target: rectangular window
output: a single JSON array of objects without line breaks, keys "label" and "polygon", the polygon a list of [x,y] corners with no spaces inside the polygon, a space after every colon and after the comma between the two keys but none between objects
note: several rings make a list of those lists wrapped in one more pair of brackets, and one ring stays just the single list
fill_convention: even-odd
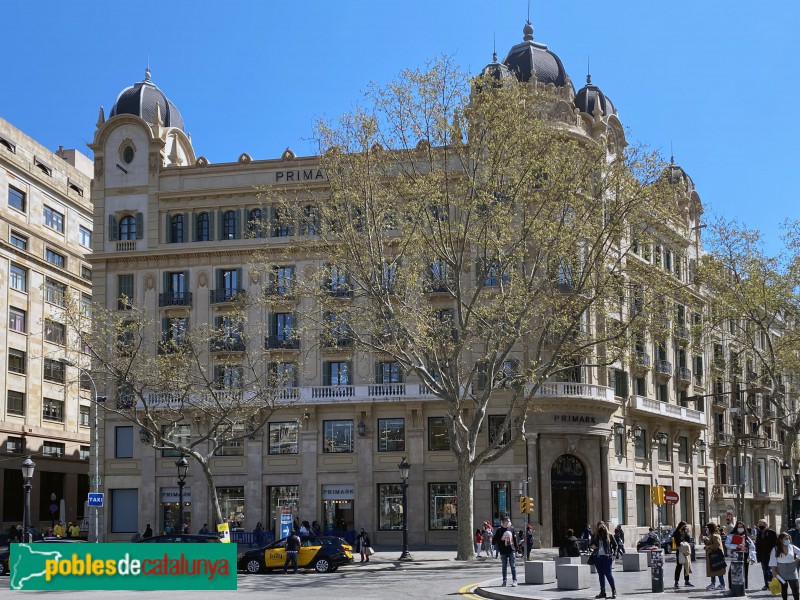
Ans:
[{"label": "rectangular window", "polygon": [[88,317],[92,317],[92,296],[88,294],[82,293],[80,300],[80,308],[82,314]]},{"label": "rectangular window", "polygon": [[699,519],[699,525],[703,528],[706,524],[706,488],[700,486],[697,490],[698,503]]},{"label": "rectangular window", "polygon": [[92,275],[92,271],[90,267],[86,265],[81,265],[81,277],[86,280],[91,281]]},{"label": "rectangular window", "polygon": [[401,451],[405,451],[405,427],[403,418],[388,418],[384,419],[378,419],[378,452]]},{"label": "rectangular window", "polygon": [[292,292],[292,288],[294,284],[295,268],[292,264],[285,266],[277,266],[273,268],[270,277],[269,286],[267,290],[268,295],[286,296],[290,296]]},{"label": "rectangular window", "polygon": [[323,421],[323,453],[353,453],[353,420],[336,420],[334,421]]},{"label": "rectangular window", "polygon": [[650,500],[649,486],[645,485],[636,485],[636,491],[637,527],[646,527],[649,525],[648,516],[648,511]]},{"label": "rectangular window", "polygon": [[50,303],[60,306],[65,306],[66,285],[62,283],[46,277],[45,284],[45,300]]},{"label": "rectangular window", "polygon": [[43,215],[45,225],[61,233],[64,233],[64,215],[52,208],[44,204]]},{"label": "rectangular window", "polygon": [[383,531],[402,530],[403,513],[402,500],[402,484],[396,483],[391,484],[378,484],[378,502],[379,530]]},{"label": "rectangular window", "polygon": [[323,366],[324,367],[323,380],[323,385],[329,386],[346,385],[350,384],[349,372],[350,368],[348,361],[339,361],[335,362],[325,362]]},{"label": "rectangular window", "polygon": [[79,449],[79,459],[82,460],[86,460],[88,461],[90,457],[90,447],[88,446],[80,446]]},{"label": "rectangular window", "polygon": [[214,453],[215,456],[244,456],[244,439],[246,436],[244,425],[240,423],[236,423],[232,427],[223,429],[221,437],[216,440],[217,448]]},{"label": "rectangular window", "polygon": [[83,226],[79,226],[79,241],[80,245],[85,246],[83,247],[91,248],[91,238],[92,232],[87,228]]},{"label": "rectangular window", "polygon": [[60,458],[64,455],[65,449],[65,444],[56,442],[48,441],[44,441],[42,447],[42,454],[46,456],[51,456]]},{"label": "rectangular window", "polygon": [[27,269],[12,263],[10,267],[9,282],[10,280],[10,287],[15,290],[22,292],[27,292]]},{"label": "rectangular window", "polygon": [[138,489],[110,489],[111,529],[111,533],[134,533],[139,531],[138,520]]},{"label": "rectangular window", "polygon": [[453,530],[457,529],[457,483],[430,483],[428,492],[430,509],[429,514],[429,529],[434,530]]},{"label": "rectangular window", "polygon": [[647,446],[647,434],[646,430],[641,430],[641,434],[634,437],[634,454],[635,458],[648,459]]},{"label": "rectangular window", "polygon": [[[168,426],[162,426],[162,437],[179,446],[188,446],[191,441],[191,428],[190,424],[178,424],[172,427]],[[178,450],[172,449],[162,450],[162,457],[180,457],[182,453]]]},{"label": "rectangular window", "polygon": [[626,523],[627,508],[626,483],[617,482],[617,518],[618,524],[623,525]]},{"label": "rectangular window", "polygon": [[131,310],[134,296],[134,274],[122,274],[117,276],[117,308],[120,310]]},{"label": "rectangular window", "polygon": [[63,410],[64,410],[64,401],[48,398],[43,398],[42,407],[42,416],[44,420],[59,422],[63,422],[64,418]]},{"label": "rectangular window", "polygon": [[433,451],[445,451],[450,450],[449,436],[447,430],[445,422],[445,417],[428,417],[428,450]]},{"label": "rectangular window", "polygon": [[43,363],[44,371],[44,379],[50,381],[60,383],[64,383],[65,379],[65,371],[64,364],[57,360],[45,358]]},{"label": "rectangular window", "polygon": [[13,208],[22,212],[26,212],[26,193],[9,185],[8,190],[8,205]]},{"label": "rectangular window", "polygon": [[688,438],[684,436],[680,436],[678,441],[679,441],[678,455],[680,463],[690,463],[689,455],[689,449]]},{"label": "rectangular window", "polygon": [[399,362],[379,362],[377,366],[376,382],[378,384],[402,383],[402,372]]},{"label": "rectangular window", "polygon": [[8,437],[6,443],[6,452],[12,454],[20,454],[24,452],[24,439],[20,437]]},{"label": "rectangular window", "polygon": [[624,371],[613,369],[609,370],[609,386],[614,388],[614,394],[618,397],[627,397],[628,393],[628,373]]},{"label": "rectangular window", "polygon": [[26,311],[12,307],[9,307],[9,330],[10,330],[22,333],[26,333]]},{"label": "rectangular window", "polygon": [[691,487],[680,487],[680,520],[686,522],[690,522],[690,510],[692,505],[690,501],[691,499]]},{"label": "rectangular window", "polygon": [[10,233],[10,243],[14,246],[23,251],[27,251],[28,243],[28,238],[22,235],[15,232]]},{"label": "rectangular window", "polygon": [[491,501],[492,505],[491,522],[497,526],[499,526],[502,517],[511,514],[511,508],[510,503],[511,499],[510,482],[506,481],[497,482],[493,481],[491,484]]},{"label": "rectangular window", "polygon": [[26,370],[26,352],[17,349],[9,348],[8,351],[8,371],[11,372],[21,374],[25,374]]},{"label": "rectangular window", "polygon": [[268,423],[269,447],[269,454],[298,454],[298,446],[299,424],[295,421]]},{"label": "rectangular window", "polygon": [[24,415],[25,403],[25,394],[17,391],[9,390],[7,393],[7,414]]},{"label": "rectangular window", "polygon": [[500,445],[508,443],[510,439],[510,425],[503,429],[503,424],[506,417],[505,415],[490,415],[488,418],[488,426],[489,432],[488,439],[489,445],[493,445],[495,442],[498,436],[502,439],[498,442]]},{"label": "rectangular window", "polygon": [[66,329],[64,324],[53,321],[49,319],[45,319],[45,328],[44,332],[46,341],[61,345],[66,344]]},{"label": "rectangular window", "polygon": [[620,457],[625,456],[626,443],[625,432],[624,427],[619,428],[619,432],[616,427],[612,427],[614,438],[614,446],[615,456]]},{"label": "rectangular window", "polygon": [[90,426],[90,420],[91,408],[88,406],[79,406],[79,425],[86,427]]},{"label": "rectangular window", "polygon": [[224,390],[241,390],[244,386],[244,368],[240,365],[215,365],[215,382],[217,389]]},{"label": "rectangular window", "polygon": [[658,460],[664,462],[671,461],[670,445],[668,436],[663,436],[658,438]]},{"label": "rectangular window", "polygon": [[115,458],[133,458],[133,426],[115,426]]},{"label": "rectangular window", "polygon": [[229,522],[240,523],[246,518],[244,487],[218,487],[216,491],[223,519]]}]

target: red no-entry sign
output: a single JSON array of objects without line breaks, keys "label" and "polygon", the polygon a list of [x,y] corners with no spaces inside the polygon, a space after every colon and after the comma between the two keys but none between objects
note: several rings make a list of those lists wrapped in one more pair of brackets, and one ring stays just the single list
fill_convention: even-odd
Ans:
[{"label": "red no-entry sign", "polygon": [[664,495],[664,500],[667,505],[676,505],[679,501],[680,498],[678,493],[674,491],[666,491]]}]

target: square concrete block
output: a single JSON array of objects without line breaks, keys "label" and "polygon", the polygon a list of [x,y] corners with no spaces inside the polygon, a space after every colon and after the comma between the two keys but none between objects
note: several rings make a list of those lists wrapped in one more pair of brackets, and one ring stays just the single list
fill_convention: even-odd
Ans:
[{"label": "square concrete block", "polygon": [[529,561],[525,563],[525,584],[541,584],[552,583],[556,581],[556,563],[552,561]]},{"label": "square concrete block", "polygon": [[574,564],[578,565],[582,564],[581,561],[581,556],[577,557],[559,557],[555,558],[555,564],[557,565],[570,564]]},{"label": "square concrete block", "polygon": [[650,557],[650,553],[643,553],[631,552],[623,555],[623,571],[626,572],[643,571],[647,569]]},{"label": "square concrete block", "polygon": [[[581,558],[581,564],[587,565],[590,566],[590,570],[591,574],[596,574],[597,572],[596,567],[593,565],[588,565],[588,562],[590,555],[581,555],[580,560]],[[613,563],[612,565],[612,570],[613,568]]]},{"label": "square concrete block", "polygon": [[575,590],[589,588],[591,577],[589,565],[567,564],[563,564],[556,567],[556,573],[558,589]]}]

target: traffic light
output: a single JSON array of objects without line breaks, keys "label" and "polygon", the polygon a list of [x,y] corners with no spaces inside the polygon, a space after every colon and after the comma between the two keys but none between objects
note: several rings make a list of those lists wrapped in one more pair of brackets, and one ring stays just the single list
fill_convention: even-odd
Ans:
[{"label": "traffic light", "polygon": [[533,512],[533,498],[522,496],[519,498],[520,513],[524,514]]},{"label": "traffic light", "polygon": [[665,504],[665,490],[664,486],[651,486],[652,503],[657,505],[661,505]]}]

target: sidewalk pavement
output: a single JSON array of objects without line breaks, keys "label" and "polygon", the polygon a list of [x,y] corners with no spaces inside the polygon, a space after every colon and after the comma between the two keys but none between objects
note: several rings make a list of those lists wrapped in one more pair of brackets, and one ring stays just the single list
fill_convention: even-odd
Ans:
[{"label": "sidewalk pavement", "polygon": [[[518,587],[502,587],[500,559],[482,557],[474,561],[455,561],[455,549],[447,548],[412,551],[413,561],[399,561],[399,551],[383,551],[379,547],[368,563],[359,563],[357,555],[354,567],[360,570],[412,569],[419,570],[447,570],[485,567],[487,574],[496,575],[477,584],[470,590],[473,594],[494,600],[584,600],[595,597],[599,592],[599,580],[596,574],[591,575],[589,588],[578,590],[559,590],[556,583],[537,585],[525,583],[524,562],[517,557]],[[664,574],[664,594],[672,597],[689,595],[691,600],[719,599],[728,595],[729,590],[709,591],[705,589],[711,580],[706,576],[706,564],[702,549],[698,547],[697,560],[692,563],[693,571],[689,580],[695,587],[685,587],[681,573],[680,587],[674,589],[675,553],[665,555]],[[618,598],[631,597],[653,597],[650,569],[638,572],[623,572],[621,560],[615,562],[613,570]],[[749,568],[749,587],[746,592],[747,596],[758,598],[772,598],[770,591],[761,591],[764,584],[760,566],[757,562]],[[558,548],[544,548],[531,551],[531,560],[554,560],[558,555]],[[605,590],[610,598],[610,588]],[[512,578],[508,573],[509,586]]]}]

